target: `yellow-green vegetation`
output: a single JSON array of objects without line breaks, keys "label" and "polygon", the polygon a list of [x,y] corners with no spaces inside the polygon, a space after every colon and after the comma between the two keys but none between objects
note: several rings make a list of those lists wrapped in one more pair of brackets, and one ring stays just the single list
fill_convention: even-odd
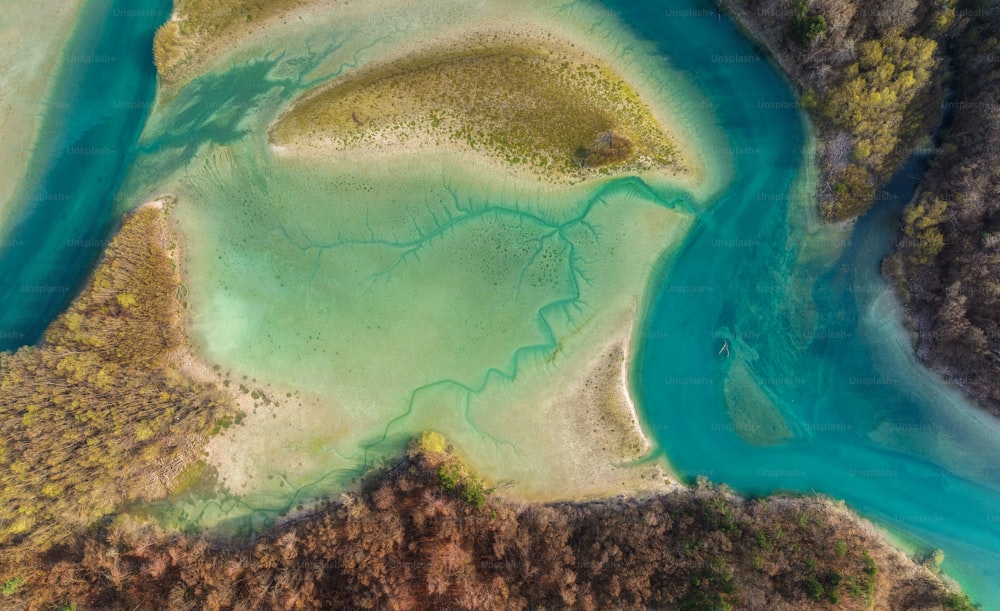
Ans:
[{"label": "yellow-green vegetation", "polygon": [[455,47],[425,51],[385,65],[369,68],[335,82],[296,104],[272,129],[271,138],[276,145],[292,145],[301,140],[327,142],[336,150],[405,144],[460,145],[526,169],[550,176],[583,176],[597,168],[635,162],[645,167],[679,166],[675,148],[655,117],[630,86],[600,62],[553,41],[538,42],[501,35],[471,40]]},{"label": "yellow-green vegetation", "polygon": [[190,58],[190,50],[185,47],[185,37],[182,32],[179,22],[169,21],[159,28],[155,36],[153,50],[154,62],[160,75],[168,80],[178,69],[182,64]]},{"label": "yellow-green vegetation", "polygon": [[933,262],[944,246],[944,236],[938,227],[944,219],[948,208],[948,202],[925,193],[919,200],[907,208],[903,216],[903,229],[906,242],[907,262],[911,265],[923,265]]},{"label": "yellow-green vegetation", "polygon": [[438,472],[440,487],[447,492],[455,492],[460,494],[461,498],[474,507],[480,507],[484,504],[492,490],[486,488],[484,483],[462,463],[455,458],[438,466]]},{"label": "yellow-green vegetation", "polygon": [[847,131],[854,140],[849,162],[833,176],[833,200],[823,212],[831,221],[855,217],[870,205],[877,180],[893,168],[904,155],[898,150],[900,143],[909,141],[926,123],[926,101],[920,96],[928,91],[935,62],[936,42],[919,36],[907,37],[893,35],[881,40],[870,40],[858,44],[858,59],[846,69],[836,85],[827,93],[823,112],[840,129]]},{"label": "yellow-green vegetation", "polygon": [[173,498],[180,497],[186,495],[195,495],[199,493],[211,493],[218,484],[215,470],[203,460],[198,460],[188,464],[177,476],[170,491]]},{"label": "yellow-green vegetation", "polygon": [[158,72],[163,80],[169,82],[183,78],[186,67],[201,54],[205,53],[204,42],[221,38],[226,34],[246,28],[248,23],[254,23],[304,5],[303,0],[177,0],[174,4],[174,10],[179,19],[165,23],[157,32],[154,44],[154,58]]},{"label": "yellow-green vegetation", "polygon": [[461,460],[451,453],[451,449],[444,436],[437,432],[429,431],[423,433],[411,442],[408,453],[411,459],[423,460],[436,470],[438,485],[442,491],[455,494],[474,507],[481,507],[486,503],[493,491]]},{"label": "yellow-green vegetation", "polygon": [[178,276],[167,249],[167,232],[161,210],[146,208],[126,219],[84,293],[48,328],[42,345],[0,355],[0,545],[25,544],[30,548],[44,548],[132,500],[162,497],[175,485],[185,465],[193,461],[215,419],[232,412],[226,400],[208,385],[193,382],[181,373],[170,357],[182,342]]},{"label": "yellow-green vegetation", "polygon": [[301,6],[307,3],[302,0],[177,0],[174,4],[174,9],[188,25],[208,35],[215,35],[226,30],[239,28],[243,24],[263,19]]},{"label": "yellow-green vegetation", "polygon": [[445,453],[447,449],[447,443],[444,436],[438,432],[428,431],[421,434],[411,445],[410,455],[414,455],[419,453],[436,455]]},{"label": "yellow-green vegetation", "polygon": [[10,596],[17,593],[25,581],[19,577],[15,577],[5,581],[0,593],[5,596]]}]

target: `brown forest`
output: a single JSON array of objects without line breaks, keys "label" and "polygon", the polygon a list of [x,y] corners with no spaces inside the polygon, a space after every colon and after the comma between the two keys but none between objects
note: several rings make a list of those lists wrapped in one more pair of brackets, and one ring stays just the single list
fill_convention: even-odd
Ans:
[{"label": "brown forest", "polygon": [[931,170],[922,181],[920,194],[904,212],[902,235],[897,246],[898,255],[887,262],[887,271],[898,275],[897,284],[911,316],[919,357],[964,389],[995,415],[1000,415],[1000,243],[1000,23],[1000,3],[993,2],[977,9],[976,19],[963,19],[952,43],[952,56],[958,84],[955,99],[950,102],[954,120],[936,153]]},{"label": "brown forest", "polygon": [[537,608],[786,609],[969,609],[966,597],[948,592],[930,569],[913,563],[880,540],[874,530],[828,500],[786,498],[745,500],[711,488],[685,489],[647,499],[622,498],[578,504],[512,504],[491,497],[451,454],[427,449],[425,444],[356,493],[250,541],[226,542],[162,531],[155,526],[119,521],[115,526],[82,535],[29,562],[12,568],[0,561],[0,575],[17,571],[23,583],[4,601],[12,608],[58,608],[71,603],[85,609],[533,609]]}]

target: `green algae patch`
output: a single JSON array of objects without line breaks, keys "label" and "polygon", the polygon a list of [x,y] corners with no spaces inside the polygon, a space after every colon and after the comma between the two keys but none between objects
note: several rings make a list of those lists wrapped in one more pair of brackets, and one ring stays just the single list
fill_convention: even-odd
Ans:
[{"label": "green algae patch", "polygon": [[677,151],[664,129],[632,88],[605,65],[567,45],[549,40],[542,42],[492,35],[411,55],[386,64],[362,70],[337,81],[295,104],[271,129],[271,142],[280,147],[317,146],[325,151],[366,150],[396,150],[401,147],[470,149],[508,165],[551,177],[586,177],[601,168],[625,170],[680,167]]},{"label": "green algae patch", "polygon": [[217,475],[214,469],[203,460],[198,460],[189,464],[178,474],[174,488],[171,492],[171,498],[181,498],[188,495],[207,494],[216,492],[218,484]]}]

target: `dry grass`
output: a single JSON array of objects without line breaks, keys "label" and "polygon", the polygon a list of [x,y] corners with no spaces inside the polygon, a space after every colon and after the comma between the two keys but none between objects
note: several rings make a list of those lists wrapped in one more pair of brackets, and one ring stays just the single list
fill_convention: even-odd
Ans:
[{"label": "dry grass", "polygon": [[154,39],[154,62],[160,74],[169,74],[173,72],[190,57],[190,52],[185,43],[179,23],[171,20],[159,28]]}]

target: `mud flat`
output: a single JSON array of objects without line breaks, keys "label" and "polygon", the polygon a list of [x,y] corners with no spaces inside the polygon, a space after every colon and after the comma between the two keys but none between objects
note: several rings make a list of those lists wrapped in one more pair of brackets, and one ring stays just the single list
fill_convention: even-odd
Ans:
[{"label": "mud flat", "polygon": [[[596,193],[577,185],[571,194],[513,191],[479,172],[441,184],[443,168],[424,158],[412,169],[364,167],[369,180],[327,177],[329,188],[297,172],[270,174],[269,193],[300,193],[297,206],[277,211],[261,198],[244,211],[257,221],[245,224],[212,203],[242,192],[249,183],[236,177],[208,188],[199,173],[191,177],[200,188],[180,198],[174,216],[185,240],[185,282],[193,358],[204,373],[231,372],[230,389],[241,390],[243,421],[211,441],[208,459],[229,491],[248,507],[273,512],[348,486],[367,469],[401,451],[409,439],[425,430],[441,430],[483,476],[517,497],[559,499],[663,487],[666,467],[658,464],[634,465],[648,448],[625,385],[630,332],[648,275],[662,251],[676,248],[690,218],[634,183],[606,185]],[[404,192],[449,198],[440,206],[405,197]],[[228,508],[207,522],[239,517],[243,509]],[[330,192],[355,205],[331,207]],[[478,188],[493,193],[489,201],[473,195]],[[247,167],[237,159],[219,164]]]}]

